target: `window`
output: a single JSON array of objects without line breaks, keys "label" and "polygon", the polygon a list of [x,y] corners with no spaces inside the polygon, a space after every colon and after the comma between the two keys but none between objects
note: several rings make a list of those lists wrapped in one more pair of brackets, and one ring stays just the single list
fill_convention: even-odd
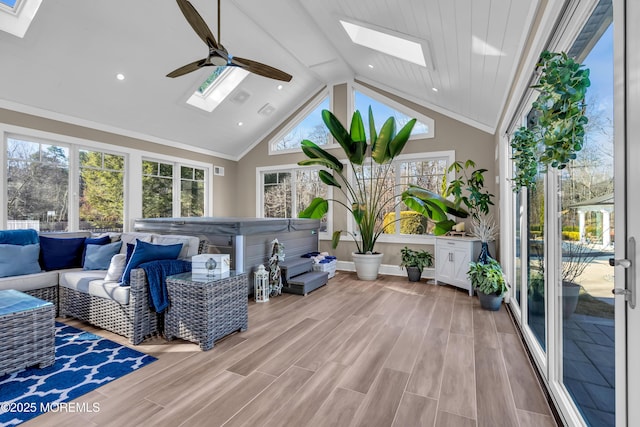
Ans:
[{"label": "window", "polygon": [[438,194],[443,194],[447,184],[447,177],[446,172],[448,165],[454,161],[453,152],[436,152],[427,154],[401,156],[389,165],[376,165],[372,172],[370,166],[365,166],[354,172],[358,174],[365,173],[365,176],[382,177],[386,174],[387,186],[387,192],[380,197],[381,202],[388,208],[381,219],[385,227],[384,232],[381,236],[381,241],[392,239],[399,236],[405,238],[409,236],[420,236],[432,234],[433,224],[420,214],[410,210],[402,203],[396,204],[402,192],[411,184],[420,186]]},{"label": "window", "polygon": [[[280,169],[258,170],[258,177],[261,188],[258,192],[261,199],[258,205],[260,210],[256,215],[266,218],[297,218],[300,211],[304,210],[315,197],[331,198],[328,187],[318,179],[317,168],[291,166]],[[321,232],[328,232],[329,228],[327,215],[321,219]]]},{"label": "window", "polygon": [[239,67],[227,67],[221,66],[215,68],[213,72],[192,95],[186,102],[191,105],[206,111],[211,112],[220,105],[239,84],[248,76],[249,72]]},{"label": "window", "polygon": [[181,216],[185,217],[204,216],[205,186],[205,173],[204,169],[194,168],[196,167],[180,166],[181,174],[181,198],[180,202],[181,210]]},{"label": "window", "polygon": [[0,30],[7,32],[21,38],[25,35],[43,0],[0,0]]},{"label": "window", "polygon": [[353,42],[357,44],[377,51],[421,66],[426,67],[425,57],[423,47],[423,42],[417,40],[407,35],[394,32],[392,33],[389,29],[377,28],[370,24],[351,22],[341,19],[339,21]]},{"label": "window", "polygon": [[79,150],[80,176],[80,196],[79,201],[80,229],[94,231],[122,231],[124,218],[124,180],[125,160],[124,156],[96,151]]},{"label": "window", "polygon": [[330,100],[328,94],[324,93],[316,102],[313,102],[300,114],[298,122],[294,120],[292,127],[287,127],[284,134],[280,134],[270,142],[269,148],[270,154],[288,152],[300,151],[300,142],[305,139],[310,140],[318,145],[327,145],[331,143],[329,131],[324,124],[321,114],[322,110],[330,110]]},{"label": "window", "polygon": [[143,216],[146,218],[162,218],[173,217],[173,164],[143,160]]},{"label": "window", "polygon": [[0,207],[4,213],[0,220],[0,228],[15,229],[32,228],[43,231],[126,231],[133,223],[128,219],[146,217],[207,216],[211,209],[207,183],[214,166],[155,154],[156,159],[144,158],[148,153],[129,148],[126,153],[116,151],[121,148],[94,141],[83,141],[73,138],[3,124],[0,128],[0,140],[4,154],[0,172],[7,179],[0,192]]},{"label": "window", "polygon": [[[206,199],[205,194],[205,184],[206,174],[204,169],[186,165],[153,160],[143,160],[142,164],[143,176],[142,196],[143,200],[143,217],[148,218],[167,218],[181,216],[187,217],[204,215]],[[179,176],[175,175],[179,170]]]},{"label": "window", "polygon": [[32,228],[42,231],[62,231],[67,229],[69,206],[69,148],[61,146],[9,137],[7,141],[7,208],[8,228],[13,229]]},{"label": "window", "polygon": [[[365,128],[368,132],[369,126],[369,118],[368,114],[369,106],[371,106],[375,122],[378,127],[377,131],[379,131],[385,120],[390,117],[395,117],[397,127],[396,131],[400,130],[411,118],[418,118],[411,134],[411,138],[434,138],[434,121],[430,118],[407,109],[399,105],[391,106],[391,100],[382,101],[380,96],[370,92],[366,95],[362,90],[353,89],[354,105],[354,110],[360,111]],[[399,111],[400,107],[405,111]]]}]

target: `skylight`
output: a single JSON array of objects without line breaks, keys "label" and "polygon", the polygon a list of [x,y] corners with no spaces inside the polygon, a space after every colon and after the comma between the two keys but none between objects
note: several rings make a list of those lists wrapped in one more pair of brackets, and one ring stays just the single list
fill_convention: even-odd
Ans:
[{"label": "skylight", "polygon": [[214,71],[193,94],[186,102],[191,105],[206,111],[211,112],[220,105],[233,90],[242,82],[249,72],[239,67],[217,67]]},{"label": "skylight", "polygon": [[15,6],[17,2],[17,0],[0,0],[0,3],[5,5],[13,9]]},{"label": "skylight", "polygon": [[355,43],[401,59],[407,61],[426,67],[425,57],[421,43],[410,40],[403,35],[393,35],[387,30],[383,31],[344,20],[340,20],[340,22],[351,39]]},{"label": "skylight", "polygon": [[0,30],[7,32],[21,38],[24,36],[37,12],[42,0],[0,0]]}]

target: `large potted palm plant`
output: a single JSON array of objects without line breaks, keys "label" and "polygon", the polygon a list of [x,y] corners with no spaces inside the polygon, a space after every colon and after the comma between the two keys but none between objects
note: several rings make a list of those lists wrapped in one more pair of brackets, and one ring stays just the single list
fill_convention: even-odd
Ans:
[{"label": "large potted palm plant", "polygon": [[[409,120],[396,134],[396,123],[393,117],[388,118],[377,133],[371,108],[369,108],[369,133],[367,137],[361,114],[358,110],[353,113],[349,132],[343,125],[329,110],[323,110],[322,117],[326,126],[343,150],[351,168],[346,168],[342,161],[311,141],[305,139],[301,143],[302,151],[309,158],[298,163],[302,166],[319,166],[324,167],[318,172],[320,181],[342,192],[343,200],[315,198],[306,209],[298,215],[302,218],[321,218],[327,213],[329,200],[342,206],[353,216],[357,232],[348,232],[355,242],[356,248],[352,255],[358,277],[362,280],[376,280],[383,255],[374,249],[379,237],[391,223],[384,223],[384,215],[402,202],[395,195],[395,184],[390,183],[393,170],[392,162],[403,150],[408,141],[416,119]],[[447,213],[453,213],[453,204],[448,201],[437,201],[427,203],[435,213],[431,216],[436,221],[447,220]],[[333,248],[337,247],[344,230],[338,230],[333,232],[332,241]]]}]

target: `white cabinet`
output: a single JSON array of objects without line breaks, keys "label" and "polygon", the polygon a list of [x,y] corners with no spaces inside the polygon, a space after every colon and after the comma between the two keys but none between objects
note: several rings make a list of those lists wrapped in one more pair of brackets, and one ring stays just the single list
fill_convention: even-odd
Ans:
[{"label": "white cabinet", "polygon": [[446,236],[440,236],[436,238],[435,255],[435,283],[442,282],[469,290],[469,295],[473,295],[473,289],[470,282],[467,277],[467,272],[469,268],[469,262],[476,261],[481,249],[481,240],[473,238]]}]

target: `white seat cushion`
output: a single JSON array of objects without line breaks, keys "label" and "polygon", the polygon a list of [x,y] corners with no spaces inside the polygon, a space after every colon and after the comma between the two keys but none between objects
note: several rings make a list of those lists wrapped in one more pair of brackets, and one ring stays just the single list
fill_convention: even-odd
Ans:
[{"label": "white seat cushion", "polygon": [[28,291],[55,286],[58,284],[59,271],[47,271],[49,272],[36,273],[24,275],[0,278],[0,290],[13,289],[20,291]]},{"label": "white seat cushion", "polygon": [[106,271],[77,271],[62,273],[60,275],[60,286],[61,286],[101,298],[110,299],[124,305],[129,304],[130,286],[120,286],[118,282],[104,281]]}]

